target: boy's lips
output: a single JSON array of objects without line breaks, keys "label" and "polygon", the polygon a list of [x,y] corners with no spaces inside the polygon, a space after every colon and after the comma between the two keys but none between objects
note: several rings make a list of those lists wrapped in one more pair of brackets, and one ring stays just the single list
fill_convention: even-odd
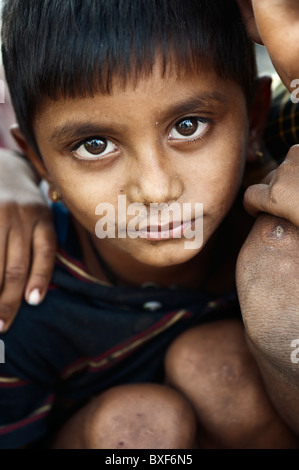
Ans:
[{"label": "boy's lips", "polygon": [[160,232],[175,229],[181,226],[184,222],[180,221],[174,221],[160,225],[149,224],[146,228],[140,229],[141,231],[146,232]]},{"label": "boy's lips", "polygon": [[139,229],[139,234],[140,238],[151,240],[164,240],[178,238],[182,238],[185,231],[191,228],[195,221],[194,219],[185,222],[181,221],[175,222],[170,222],[169,224],[159,225],[150,225],[143,229]]}]

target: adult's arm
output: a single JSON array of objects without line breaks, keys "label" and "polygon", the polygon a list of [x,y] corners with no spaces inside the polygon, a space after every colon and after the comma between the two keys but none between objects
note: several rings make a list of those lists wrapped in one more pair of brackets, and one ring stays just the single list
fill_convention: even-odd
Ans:
[{"label": "adult's arm", "polygon": [[[262,44],[266,47],[272,62],[276,70],[286,87],[291,93],[298,89],[299,79],[299,2],[296,0],[237,0],[249,35],[255,42]],[[298,80],[298,84],[294,84],[294,80]]]},{"label": "adult's arm", "polygon": [[36,305],[42,301],[46,293],[53,269],[56,251],[56,237],[50,208],[39,190],[37,177],[34,171],[26,160],[13,151],[0,148],[0,331],[6,331],[11,325],[24,297],[29,304]]},{"label": "adult's arm", "polygon": [[245,194],[245,206],[250,213],[258,216],[248,237],[239,254],[236,273],[237,287],[248,343],[262,373],[266,389],[276,408],[283,418],[295,432],[299,436],[299,314],[299,214],[298,210],[299,166],[299,145],[291,148],[284,162],[273,172],[269,175],[264,183],[250,187]]}]

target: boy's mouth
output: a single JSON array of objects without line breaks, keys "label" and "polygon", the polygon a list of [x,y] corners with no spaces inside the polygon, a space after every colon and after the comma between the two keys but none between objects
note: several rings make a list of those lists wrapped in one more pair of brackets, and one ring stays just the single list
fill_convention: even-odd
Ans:
[{"label": "boy's mouth", "polygon": [[169,224],[159,225],[149,225],[143,229],[139,229],[139,234],[140,238],[144,238],[150,240],[167,240],[176,238],[180,238],[184,237],[185,231],[191,228],[195,221],[194,219],[185,222],[177,221],[169,222]]}]

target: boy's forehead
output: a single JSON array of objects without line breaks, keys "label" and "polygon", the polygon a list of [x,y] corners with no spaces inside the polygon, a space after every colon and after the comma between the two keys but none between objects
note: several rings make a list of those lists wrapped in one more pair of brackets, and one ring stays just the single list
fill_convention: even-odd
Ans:
[{"label": "boy's forehead", "polygon": [[[123,77],[116,75],[111,78],[111,82],[109,90],[104,90],[99,86],[95,86],[92,92],[79,92],[75,97],[69,97],[63,96],[58,92],[56,100],[45,98],[40,106],[39,111],[44,112],[48,107],[57,108],[62,108],[67,104],[75,107],[84,101],[92,106],[93,102],[102,102],[103,104],[118,100],[121,101],[131,100],[140,101],[146,100],[148,107],[158,99],[161,105],[168,100],[172,100],[188,101],[195,98],[203,103],[224,103],[233,89],[241,91],[239,83],[231,79],[224,79],[216,73],[213,67],[208,65],[204,66],[200,69],[191,66],[185,70],[174,64],[169,67],[164,67],[161,60],[158,58],[151,71],[137,76],[133,73],[124,80]],[[96,81],[96,77],[92,78]]]}]

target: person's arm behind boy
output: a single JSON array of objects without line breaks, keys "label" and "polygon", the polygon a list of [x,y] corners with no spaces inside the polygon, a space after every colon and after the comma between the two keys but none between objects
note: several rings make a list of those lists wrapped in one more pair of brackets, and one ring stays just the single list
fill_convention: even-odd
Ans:
[{"label": "person's arm behind boy", "polygon": [[299,211],[299,145],[291,148],[285,160],[267,179],[265,183],[248,187],[244,201],[247,211],[258,217],[239,255],[236,274],[237,286],[244,324],[249,344],[263,376],[267,391],[277,410],[299,437],[299,404],[298,400],[299,388],[299,323],[298,319],[299,305]]},{"label": "person's arm behind boy", "polygon": [[[254,41],[265,46],[276,70],[285,86],[293,96],[293,101],[296,106],[295,115],[299,105],[299,98],[295,104],[294,82],[298,82],[297,87],[299,91],[299,0],[236,0],[240,8],[249,37]],[[294,145],[289,151],[282,165],[268,176],[267,180],[260,184],[252,186],[245,192],[245,207],[251,214],[256,216],[261,212],[284,218],[292,222],[295,226],[299,227],[299,216],[298,212],[299,196],[299,163],[299,145]],[[288,124],[287,129],[292,126]]]},{"label": "person's arm behind boy", "polygon": [[[249,36],[252,40],[265,46],[276,70],[285,86],[293,96],[295,101],[294,81],[298,80],[297,88],[299,89],[299,0],[237,0]],[[261,212],[268,213],[278,217],[286,218],[299,228],[299,221],[298,207],[299,199],[299,163],[299,145],[294,145],[290,150],[282,165],[268,176],[267,180],[260,184],[252,186],[245,193],[245,205],[248,211],[255,216]],[[299,98],[296,103],[296,115],[299,103]],[[290,123],[287,128],[291,127]]]},{"label": "person's arm behind boy", "polygon": [[265,46],[268,52],[272,62],[283,83],[290,92],[294,92],[294,80],[298,80],[297,89],[299,82],[299,64],[298,60],[299,54],[299,4],[298,0],[236,0],[239,6],[247,29],[248,35],[256,42]]},{"label": "person's arm behind boy", "polygon": [[[295,432],[299,436],[299,405],[298,401],[299,385],[299,324],[298,320],[299,304],[299,258],[299,145],[295,145],[289,151],[283,163],[260,184],[249,187],[245,193],[244,204],[248,212],[258,217],[239,255],[236,275],[238,291],[242,313],[249,344],[262,373],[267,391],[278,411]],[[299,4],[297,0],[237,0],[241,8],[248,32],[252,39],[263,42],[285,86],[291,94],[293,80],[299,79]]]},{"label": "person's arm behind boy", "polygon": [[56,237],[51,212],[38,187],[36,174],[26,161],[14,151],[1,148],[0,153],[0,284],[0,331],[4,332],[10,327],[24,298],[33,305],[41,302],[46,293],[53,269],[56,251]]}]

